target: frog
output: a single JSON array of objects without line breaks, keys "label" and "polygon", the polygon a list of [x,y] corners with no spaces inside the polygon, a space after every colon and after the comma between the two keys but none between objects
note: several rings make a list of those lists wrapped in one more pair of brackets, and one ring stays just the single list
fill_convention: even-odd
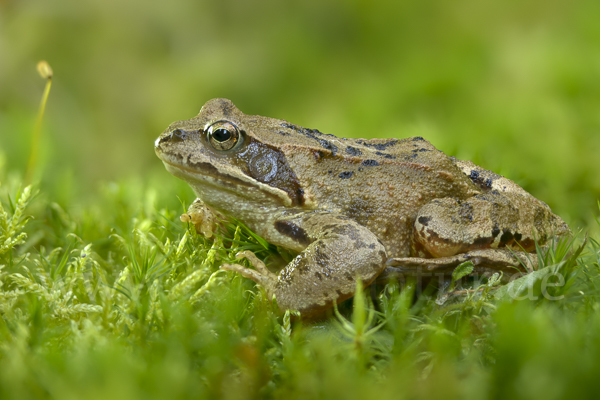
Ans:
[{"label": "frog", "polygon": [[250,251],[238,252],[237,259],[246,259],[249,263],[225,263],[219,268],[237,273],[259,284],[281,310],[295,310],[303,316],[314,316],[353,296],[358,283],[368,287],[380,276],[397,274],[451,276],[456,267],[466,262],[473,263],[473,274],[527,274],[538,268],[535,246],[545,246],[571,234],[569,226],[543,202],[509,179],[472,163],[448,156],[422,137],[359,139],[338,137],[275,118],[244,114],[229,99],[217,98],[206,102],[196,117],[172,123],[155,141],[155,151],[169,173],[189,183],[197,198],[180,220],[193,224],[198,232],[207,237],[211,236],[223,218],[235,218],[268,242],[297,255],[279,271],[272,271]]}]

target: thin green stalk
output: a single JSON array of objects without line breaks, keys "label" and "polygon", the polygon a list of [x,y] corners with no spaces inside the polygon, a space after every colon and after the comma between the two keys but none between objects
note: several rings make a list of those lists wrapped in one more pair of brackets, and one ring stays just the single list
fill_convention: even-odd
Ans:
[{"label": "thin green stalk", "polygon": [[34,128],[32,134],[31,150],[26,172],[25,179],[26,184],[29,184],[32,180],[38,158],[40,139],[41,141],[41,128],[46,105],[51,87],[53,72],[49,64],[45,61],[40,61],[37,65],[38,73],[46,80],[46,84],[39,108]]}]

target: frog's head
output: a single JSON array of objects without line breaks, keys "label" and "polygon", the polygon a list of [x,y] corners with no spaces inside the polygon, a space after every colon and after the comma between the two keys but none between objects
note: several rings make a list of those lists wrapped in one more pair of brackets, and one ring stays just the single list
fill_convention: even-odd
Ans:
[{"label": "frog's head", "polygon": [[199,197],[207,204],[218,210],[231,212],[235,210],[234,204],[243,201],[270,207],[283,205],[287,207],[304,204],[303,191],[296,176],[288,164],[285,156],[280,147],[272,144],[268,139],[273,127],[282,125],[280,120],[256,116],[247,116],[234,106],[232,102],[226,99],[212,99],[204,105],[197,116],[189,120],[173,122],[155,141],[155,152],[165,165],[169,172],[189,183]]}]

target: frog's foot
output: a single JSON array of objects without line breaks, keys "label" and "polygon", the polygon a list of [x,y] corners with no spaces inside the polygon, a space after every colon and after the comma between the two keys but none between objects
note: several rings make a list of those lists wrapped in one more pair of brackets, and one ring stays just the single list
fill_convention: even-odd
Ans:
[{"label": "frog's foot", "polygon": [[181,215],[179,219],[183,222],[191,222],[195,227],[197,233],[201,234],[208,239],[212,237],[219,223],[219,219],[215,211],[214,211],[203,203],[200,199],[196,199],[190,206],[187,213]]},{"label": "frog's foot", "polygon": [[269,271],[261,260],[259,260],[253,252],[247,250],[236,253],[236,259],[246,258],[255,269],[254,270],[243,266],[239,264],[224,264],[220,266],[220,269],[234,271],[262,286],[270,296],[272,293],[272,288],[277,281],[277,275]]},{"label": "frog's foot", "polygon": [[396,258],[388,260],[385,271],[380,278],[407,275],[405,276],[436,277],[449,278],[456,267],[461,264],[468,261],[472,262],[474,266],[474,272],[470,275],[490,276],[494,273],[503,272],[503,280],[510,280],[512,275],[516,274],[520,276],[538,269],[537,255],[531,253],[501,249],[481,249],[446,257],[432,258],[420,258],[416,257]]}]

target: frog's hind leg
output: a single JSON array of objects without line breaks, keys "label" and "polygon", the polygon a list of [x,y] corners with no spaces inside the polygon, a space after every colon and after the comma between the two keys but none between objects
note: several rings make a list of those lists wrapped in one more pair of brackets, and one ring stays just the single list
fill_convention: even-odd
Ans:
[{"label": "frog's hind leg", "polygon": [[511,279],[516,274],[522,275],[538,269],[536,245],[544,246],[550,238],[562,236],[570,232],[566,225],[559,217],[552,213],[549,207],[523,190],[514,189],[503,192],[492,190],[466,199],[448,198],[435,199],[426,204],[419,210],[414,223],[411,253],[413,257],[388,260],[386,274],[400,274],[447,277],[451,276],[453,270],[461,263],[471,260],[475,268],[473,275],[488,276],[496,272],[502,272],[505,279]]},{"label": "frog's hind leg", "polygon": [[433,200],[422,207],[417,214],[413,228],[412,255],[427,258],[447,257],[476,250],[493,249],[509,249],[513,251],[533,252],[536,248],[536,242],[543,247],[550,238],[562,236],[570,232],[564,221],[554,214],[547,205],[531,196],[515,192],[499,192],[494,190],[471,197],[465,200],[447,197]]},{"label": "frog's hind leg", "polygon": [[505,249],[484,249],[482,250],[475,250],[451,256],[435,258],[424,258],[416,257],[396,258],[388,260],[386,269],[379,278],[383,279],[390,278],[415,277],[427,279],[449,279],[457,266],[468,261],[472,262],[474,266],[473,276],[489,277],[494,273],[501,272],[503,281],[507,281],[538,269],[538,262],[537,255],[521,251],[512,251]]}]

